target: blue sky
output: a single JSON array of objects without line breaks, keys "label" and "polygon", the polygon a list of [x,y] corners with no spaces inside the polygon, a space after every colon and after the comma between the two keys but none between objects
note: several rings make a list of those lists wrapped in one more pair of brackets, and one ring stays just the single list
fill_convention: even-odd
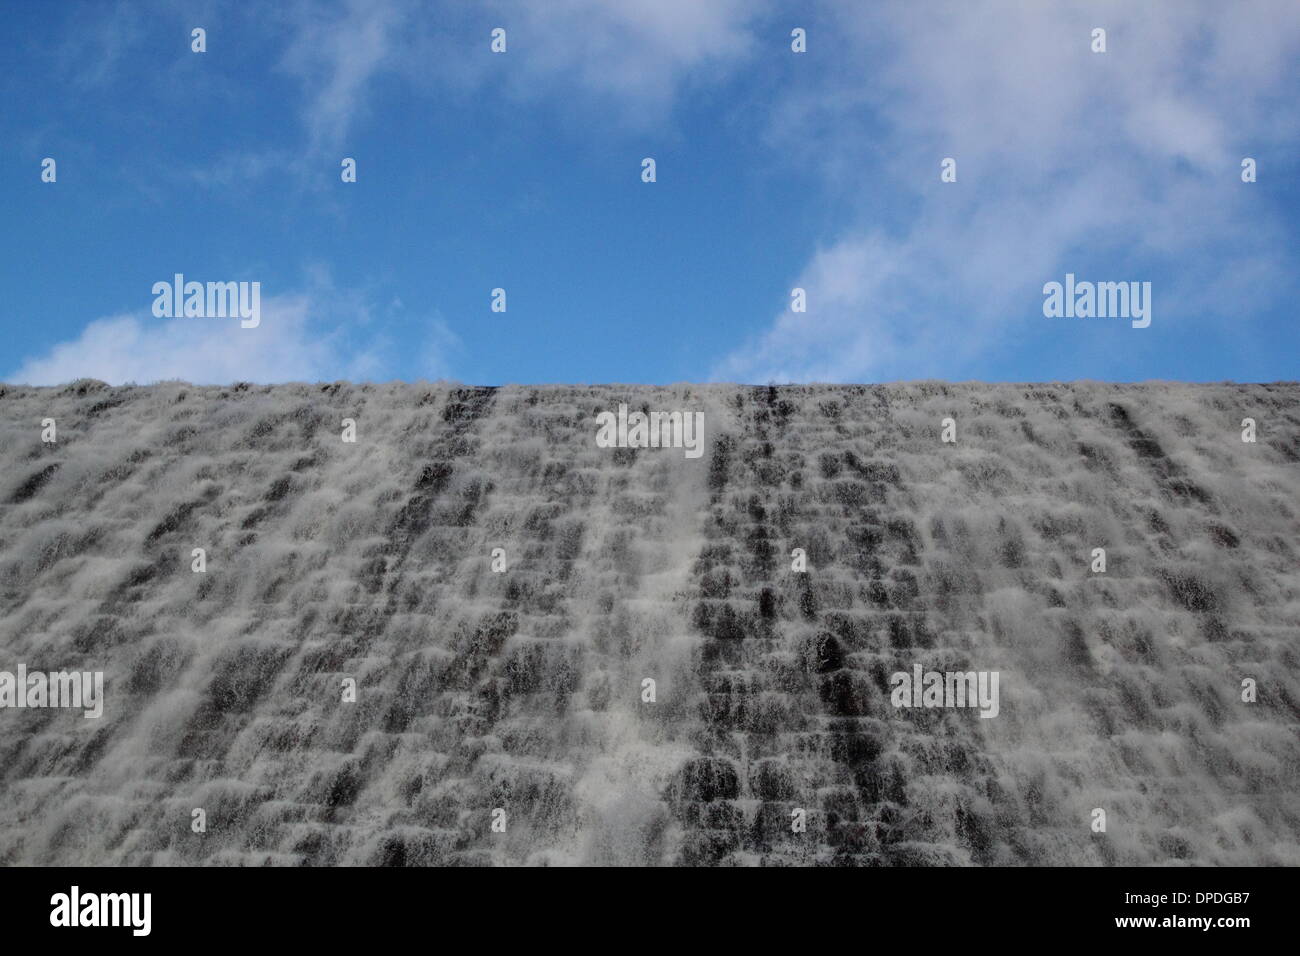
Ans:
[{"label": "blue sky", "polygon": [[[11,4],[0,48],[1,318],[6,344],[0,379],[44,385],[83,376],[119,381],[457,380],[482,384],[576,382],[1162,379],[1259,381],[1297,378],[1300,232],[1300,3],[778,3],[761,0],[571,0],[439,4],[361,1],[311,4],[161,3]],[[180,272],[189,280],[261,282],[262,325],[248,330],[229,318],[154,318],[152,284]],[[1152,282],[1152,323],[1044,317],[1042,285],[1070,273],[1087,280]],[[807,289],[808,312],[790,312],[790,289]],[[358,182],[340,182],[341,158],[357,159]],[[207,30],[207,53],[190,52],[191,28]],[[490,52],[490,31],[507,29],[507,53]],[[957,160],[957,182],[939,182],[942,158]],[[1258,182],[1241,182],[1240,161],[1257,159]],[[807,29],[807,53],[791,52],[792,28]],[[644,156],[656,158],[658,182],[640,181]],[[507,312],[490,311],[492,288],[507,290]],[[1091,52],[1093,27],[1107,29],[1107,52]],[[41,182],[42,158],[57,160],[57,182]]]}]

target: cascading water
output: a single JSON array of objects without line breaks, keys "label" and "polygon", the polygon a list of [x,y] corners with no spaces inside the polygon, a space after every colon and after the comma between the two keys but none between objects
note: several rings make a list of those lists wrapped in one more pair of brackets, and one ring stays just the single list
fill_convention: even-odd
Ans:
[{"label": "cascading water", "polygon": [[[428,385],[111,388],[86,380],[61,389],[0,387],[0,670],[103,672],[104,716],[52,708],[0,708],[0,861],[9,864],[919,864],[1300,863],[1300,574],[1300,390],[1295,386],[940,385],[756,388],[730,386],[485,388]],[[595,417],[619,407],[703,412],[705,453],[693,460],[676,448],[598,448]],[[895,706],[890,676],[924,670],[998,672],[1001,708],[991,720],[972,709]],[[1258,443],[1242,443],[1237,424],[1248,415],[1262,423]],[[58,442],[42,443],[37,422],[57,420]],[[1106,549],[1105,573],[1090,570],[1092,549]],[[356,421],[356,442],[342,441],[343,418]],[[940,440],[945,417],[955,420],[955,442]]]}]

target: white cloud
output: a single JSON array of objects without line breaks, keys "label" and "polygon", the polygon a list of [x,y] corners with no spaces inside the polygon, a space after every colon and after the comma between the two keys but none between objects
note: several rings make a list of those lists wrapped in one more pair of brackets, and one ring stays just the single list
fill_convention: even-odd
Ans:
[{"label": "white cloud", "polygon": [[298,8],[298,14],[292,23],[293,37],[280,65],[300,81],[308,97],[303,118],[313,151],[336,148],[343,139],[364,106],[366,87],[382,69],[392,66],[400,32],[408,26],[411,8],[407,3],[390,0],[348,0],[333,10],[312,5]]},{"label": "white cloud", "polygon": [[98,89],[115,78],[118,71],[130,58],[145,36],[139,11],[124,4],[87,9],[75,18],[75,23],[54,53],[54,59],[67,81],[77,88],[87,91]]},{"label": "white cloud", "polygon": [[[287,22],[291,38],[279,67],[299,81],[307,99],[303,115],[312,150],[337,149],[366,110],[368,89],[385,75],[399,76],[428,96],[443,99],[450,93],[478,93],[488,85],[501,83],[514,97],[567,107],[575,96],[611,101],[610,121],[634,127],[661,121],[686,82],[715,80],[737,66],[755,45],[751,24],[768,10],[771,0],[620,0],[497,0],[467,15],[467,10],[440,11],[406,0],[346,0],[337,6],[300,6]],[[497,25],[507,29],[508,52],[498,57],[489,53],[489,30]]]},{"label": "white cloud", "polygon": [[[1188,4],[952,3],[920,11],[913,3],[835,7],[814,38],[826,54],[813,89],[801,89],[775,105],[767,142],[797,163],[815,164],[858,221],[819,252],[790,284],[808,288],[809,313],[779,312],[765,329],[716,364],[715,378],[746,381],[961,377],[967,360],[998,343],[1041,302],[1041,284],[1079,262],[1105,256],[1148,273],[1102,278],[1163,278],[1157,301],[1202,311],[1256,306],[1250,290],[1280,291],[1290,281],[1277,219],[1255,205],[1238,180],[1240,157],[1296,146],[1300,128],[1292,110],[1277,110],[1295,91],[1293,64],[1300,55],[1300,5],[1286,3]],[[950,155],[958,160],[958,183],[939,184],[939,161]],[[1088,43],[1093,26],[1108,29],[1108,53],[1092,54]]]},{"label": "white cloud", "polygon": [[[4,381],[34,385],[62,384],[83,377],[100,379],[111,384],[148,383],[175,378],[195,384],[227,384],[239,381],[262,383],[370,379],[386,368],[385,344],[364,336],[364,345],[354,342],[354,333],[368,322],[368,310],[348,308],[350,314],[338,317],[338,304],[312,291],[263,299],[259,327],[242,329],[237,318],[186,318],[156,319],[147,314],[124,314],[92,321],[76,339],[56,344],[47,354],[28,359]],[[445,355],[455,344],[455,338],[440,320],[433,321],[428,346],[421,353],[426,378],[446,374]],[[322,316],[327,313],[339,320],[327,324]]]},{"label": "white cloud", "polygon": [[685,82],[715,80],[736,67],[755,46],[752,24],[770,7],[766,0],[625,0],[616,4],[600,0],[555,0],[541,4],[532,0],[507,0],[496,5],[515,40],[509,55],[518,57],[523,69],[512,77],[514,90],[521,93],[556,92],[555,80],[586,93],[616,97],[624,108],[637,107],[642,117],[661,118]]},{"label": "white cloud", "polygon": [[[814,301],[810,312],[798,313],[785,310],[775,319],[770,329],[756,342],[726,358],[715,374],[718,379],[761,382],[834,381],[852,377],[858,368],[883,366],[898,352],[900,345],[891,329],[874,319],[872,311],[897,294],[896,284],[905,265],[905,250],[886,238],[876,235],[850,239],[818,252],[793,286],[813,291]],[[831,338],[846,346],[838,352],[828,353],[823,346]],[[764,370],[756,379],[754,369]]]}]

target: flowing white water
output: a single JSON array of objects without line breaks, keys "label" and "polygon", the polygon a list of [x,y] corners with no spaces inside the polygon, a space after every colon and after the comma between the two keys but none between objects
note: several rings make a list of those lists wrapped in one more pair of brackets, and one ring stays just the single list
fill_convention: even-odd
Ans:
[{"label": "flowing white water", "polygon": [[[0,708],[0,863],[472,864],[1300,863],[1300,562],[1300,390],[1297,386],[905,385],[874,388],[314,386],[109,388],[85,381],[61,389],[0,388],[0,669],[104,671],[105,717],[91,721],[70,710]],[[914,666],[1000,672],[1000,713],[893,708],[887,678]],[[704,413],[706,451],[597,448],[595,416],[619,406]],[[1107,548],[1107,573],[1089,573],[1091,548]],[[1244,416],[1259,421],[1259,442],[1240,442]],[[58,444],[42,444],[39,422],[56,418]],[[957,444],[938,439],[945,416],[957,420]],[[342,419],[356,419],[357,443],[341,441]],[[1258,701],[1240,700],[1245,677],[1258,681]],[[191,571],[192,548],[206,549],[207,571]],[[1095,807],[1107,811],[1105,835],[1089,828]],[[807,573],[791,571],[793,548],[807,552]]]}]

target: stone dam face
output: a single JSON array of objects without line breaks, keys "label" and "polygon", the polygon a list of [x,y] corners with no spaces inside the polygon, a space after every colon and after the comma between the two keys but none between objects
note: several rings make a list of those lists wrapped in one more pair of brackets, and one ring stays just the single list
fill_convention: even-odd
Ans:
[{"label": "stone dam face", "polygon": [[[905,385],[862,387],[463,387],[442,385],[108,386],[84,380],[63,388],[0,387],[0,671],[103,673],[102,717],[69,708],[0,706],[0,862],[5,864],[246,865],[929,865],[1300,864],[1300,385]],[[596,417],[623,404],[634,410],[703,413],[703,450],[598,447]],[[969,706],[895,706],[895,673],[997,673],[997,715]]]}]

